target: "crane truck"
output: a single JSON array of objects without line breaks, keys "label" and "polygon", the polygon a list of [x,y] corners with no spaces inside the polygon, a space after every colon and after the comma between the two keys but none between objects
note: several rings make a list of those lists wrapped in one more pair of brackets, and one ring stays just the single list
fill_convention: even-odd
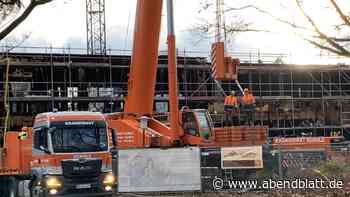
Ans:
[{"label": "crane truck", "polygon": [[[207,111],[199,109],[194,110],[184,107],[180,110],[178,104],[175,38],[173,20],[173,2],[168,0],[168,48],[170,111],[170,126],[159,121],[152,116],[155,88],[160,29],[163,0],[137,0],[137,7],[133,50],[128,83],[128,93],[124,112],[105,115],[89,112],[53,112],[36,115],[33,128],[26,128],[21,132],[5,132],[5,141],[0,156],[0,188],[1,196],[11,197],[24,196],[29,193],[30,197],[64,196],[68,197],[79,196],[88,196],[111,195],[116,186],[116,180],[111,170],[112,158],[110,151],[118,145],[119,148],[171,147],[189,145],[207,147],[237,146],[248,145],[260,145],[266,142],[267,127],[239,127],[213,128],[212,120]],[[225,57],[222,45],[220,42],[214,50],[215,72],[224,72],[225,76],[231,76],[233,63],[232,59]],[[23,133],[27,136],[24,140]]]},{"label": "crane truck", "polygon": [[[170,121],[170,125],[164,124],[152,116],[154,100],[158,57],[159,39],[161,28],[161,24],[163,0],[138,0],[134,28],[134,38],[132,55],[128,83],[128,94],[126,98],[124,112],[111,114],[107,116],[108,125],[117,132],[118,148],[170,147],[188,145],[194,146],[213,147],[251,145],[261,145],[265,143],[267,138],[267,128],[262,126],[250,127],[243,126],[220,128],[214,128],[211,117],[207,111],[202,109],[198,109],[192,110],[185,106],[179,111],[176,57],[176,42],[174,26],[173,0],[168,0],[167,7],[167,11],[168,15],[167,19],[168,33],[167,41],[168,47],[168,80]],[[235,80],[237,68],[237,60],[225,56],[224,47],[223,42],[215,42],[212,48],[212,57],[214,76],[221,80],[226,79]]]}]

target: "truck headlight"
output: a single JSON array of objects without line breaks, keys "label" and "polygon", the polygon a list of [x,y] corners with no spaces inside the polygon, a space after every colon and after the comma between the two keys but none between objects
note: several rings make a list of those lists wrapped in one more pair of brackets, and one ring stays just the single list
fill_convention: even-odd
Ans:
[{"label": "truck headlight", "polygon": [[46,186],[49,188],[58,188],[62,186],[61,182],[56,178],[54,177],[49,177],[46,181]]},{"label": "truck headlight", "polygon": [[103,184],[107,185],[111,185],[115,184],[115,175],[114,177],[113,173],[110,173],[106,174],[106,175],[103,181]]}]

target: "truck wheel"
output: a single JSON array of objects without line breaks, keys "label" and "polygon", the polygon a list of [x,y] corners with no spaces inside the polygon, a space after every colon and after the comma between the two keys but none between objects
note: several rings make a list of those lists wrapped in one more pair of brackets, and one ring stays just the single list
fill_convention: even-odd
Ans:
[{"label": "truck wheel", "polygon": [[8,194],[4,196],[13,197],[18,197],[18,181],[13,177],[9,177],[7,181],[7,188],[5,188],[5,194]]},{"label": "truck wheel", "polygon": [[4,192],[5,186],[5,181],[3,177],[0,177],[0,196],[5,196],[5,192],[4,194],[5,190]]},{"label": "truck wheel", "polygon": [[40,190],[38,187],[31,187],[30,192],[30,197],[41,197]]}]

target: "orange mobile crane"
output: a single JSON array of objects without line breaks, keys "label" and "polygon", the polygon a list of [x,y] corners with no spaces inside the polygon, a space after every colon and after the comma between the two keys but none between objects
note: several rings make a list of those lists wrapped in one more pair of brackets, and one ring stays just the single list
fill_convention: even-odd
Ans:
[{"label": "orange mobile crane", "polygon": [[[261,145],[265,143],[267,138],[267,128],[258,126],[256,127],[236,127],[214,128],[211,117],[206,110],[192,110],[185,106],[179,111],[178,96],[178,88],[177,79],[175,35],[173,20],[173,4],[172,0],[168,0],[167,9],[168,7],[168,67],[170,115],[170,127],[152,117],[155,88],[158,57],[159,37],[161,29],[161,17],[163,0],[138,0],[137,5],[136,17],[134,31],[134,38],[133,49],[128,84],[128,94],[124,112],[111,114],[107,117],[110,127],[116,131],[118,140],[118,148],[165,147],[169,147],[185,145],[192,145],[210,147],[232,146],[245,145]],[[218,42],[213,45],[212,61],[213,63],[213,70],[218,79],[232,79],[236,78],[237,61],[225,56],[223,42]]]},{"label": "orange mobile crane", "polygon": [[[30,195],[32,197],[63,196],[67,197],[76,196],[88,196],[111,195],[115,186],[115,178],[111,171],[112,159],[110,152],[118,143],[118,148],[167,147],[190,145],[213,147],[248,145],[260,145],[266,143],[266,127],[241,127],[213,128],[212,120],[206,110],[194,110],[184,107],[180,111],[178,105],[175,39],[173,22],[172,1],[168,1],[169,18],[168,27],[169,31],[168,40],[169,87],[170,101],[170,127],[152,117],[153,102],[155,89],[162,5],[164,0],[138,0],[136,17],[133,52],[128,85],[128,94],[124,113],[117,113],[105,116],[101,114],[89,112],[56,112],[40,114],[36,116],[33,129],[28,127],[21,132],[6,132],[4,137],[5,141],[4,145],[0,151],[0,196],[13,197]],[[232,66],[232,61],[227,61],[223,50],[214,51],[216,70],[231,76],[232,69],[219,69]],[[23,133],[28,137],[22,138]]]}]

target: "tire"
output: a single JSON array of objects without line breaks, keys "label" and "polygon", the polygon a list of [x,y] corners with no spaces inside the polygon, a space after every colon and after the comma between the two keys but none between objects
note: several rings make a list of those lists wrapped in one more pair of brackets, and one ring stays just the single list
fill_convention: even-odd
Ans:
[{"label": "tire", "polygon": [[18,179],[17,181],[15,177],[10,177],[9,182],[9,197],[18,197]]},{"label": "tire", "polygon": [[36,195],[34,195],[34,191],[32,190],[35,188],[31,187],[30,187],[29,191],[30,189],[30,197],[36,197]]},{"label": "tire", "polygon": [[30,197],[40,197],[40,193],[34,193],[34,191],[32,188],[30,191]]},{"label": "tire", "polygon": [[18,182],[15,177],[4,177],[2,180],[2,185],[1,194],[2,196],[11,197],[18,197]]},{"label": "tire", "polygon": [[0,177],[0,195],[1,197],[6,195],[5,194],[5,192],[4,194],[5,190],[5,181],[3,177]]},{"label": "tire", "polygon": [[34,187],[30,187],[30,197],[41,197],[40,191],[34,191],[38,189]]}]

